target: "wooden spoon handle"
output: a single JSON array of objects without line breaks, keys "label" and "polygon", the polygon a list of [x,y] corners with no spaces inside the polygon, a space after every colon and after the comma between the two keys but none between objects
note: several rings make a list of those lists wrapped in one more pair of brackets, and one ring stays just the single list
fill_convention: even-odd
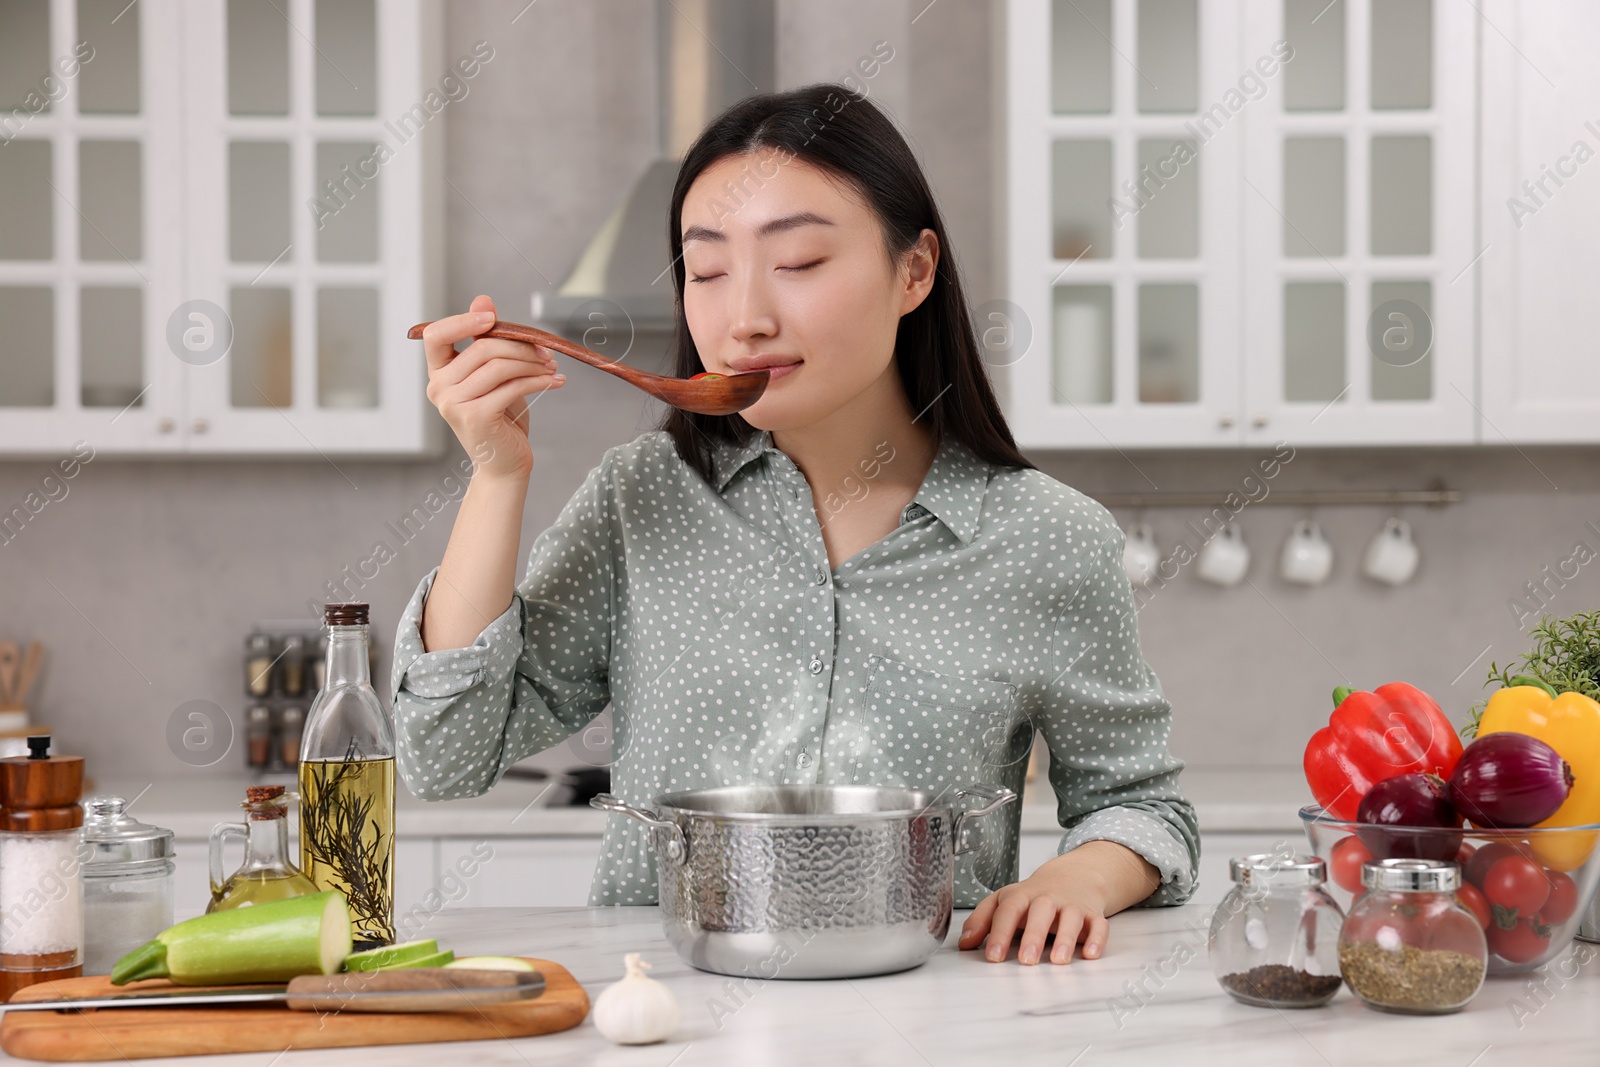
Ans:
[{"label": "wooden spoon handle", "polygon": [[[546,347],[623,378],[637,385],[648,379],[654,379],[661,376],[637,370],[560,336],[526,325],[497,319],[490,329],[474,336],[516,340]],[[430,323],[418,323],[407,332],[410,339],[421,339],[423,329]]]},{"label": "wooden spoon handle", "polygon": [[9,641],[0,642],[0,707],[5,707],[20,701],[17,684],[20,653],[17,645]]},{"label": "wooden spoon handle", "polygon": [[25,706],[40,669],[45,649],[43,644],[37,641],[30,641],[18,675],[16,686],[12,694],[12,701],[19,706]]}]

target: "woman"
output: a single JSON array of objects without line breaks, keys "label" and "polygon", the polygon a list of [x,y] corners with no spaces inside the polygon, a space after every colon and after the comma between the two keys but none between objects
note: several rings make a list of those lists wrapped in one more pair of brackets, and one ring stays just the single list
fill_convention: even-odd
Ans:
[{"label": "woman", "polygon": [[[496,318],[488,297],[424,330],[430,397],[478,465],[439,568],[422,580],[399,625],[393,678],[400,772],[415,795],[436,800],[481,794],[515,761],[568,739],[611,703],[614,726],[612,792],[645,806],[660,792],[731,784],[859,782],[952,791],[976,783],[1021,789],[1034,730],[1044,732],[1063,834],[1058,856],[1017,882],[1018,806],[1005,807],[1000,846],[957,857],[956,907],[975,907],[959,942],[1000,962],[1020,931],[1019,961],[1065,963],[1104,952],[1109,914],[1133,905],[1179,904],[1194,891],[1198,830],[1166,743],[1171,711],[1140,651],[1119,528],[1102,506],[1036,470],[1016,449],[988,383],[943,224],[918,164],[892,123],[861,95],[827,84],[746,99],[715,119],[684,157],[670,212],[678,376],[780,367],[755,405],[719,418],[671,410],[660,427],[608,450],[533,549],[520,587],[513,580],[531,459],[528,398],[562,385],[551,351],[524,343],[475,337]],[[655,858],[643,826],[611,818],[589,904],[656,904]]]}]

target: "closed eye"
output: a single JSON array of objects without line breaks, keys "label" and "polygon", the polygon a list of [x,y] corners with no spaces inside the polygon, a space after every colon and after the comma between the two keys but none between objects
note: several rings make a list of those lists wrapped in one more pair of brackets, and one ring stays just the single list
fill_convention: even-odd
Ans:
[{"label": "closed eye", "polygon": [[[826,261],[820,259],[810,263],[798,266],[790,267],[779,267],[778,270],[795,272],[808,270]],[[698,276],[692,276],[687,280],[692,283],[698,283],[713,280],[723,275]]]}]

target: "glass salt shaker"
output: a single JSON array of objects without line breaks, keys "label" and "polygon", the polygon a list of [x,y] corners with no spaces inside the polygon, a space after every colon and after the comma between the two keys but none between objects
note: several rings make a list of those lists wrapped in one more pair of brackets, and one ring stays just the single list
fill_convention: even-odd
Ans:
[{"label": "glass salt shaker", "polygon": [[1454,897],[1460,883],[1460,868],[1453,862],[1428,859],[1394,858],[1362,864],[1361,879],[1367,890],[1352,906],[1338,941],[1342,975],[1354,994],[1371,1008],[1406,1014],[1439,1014],[1460,1010],[1479,992],[1486,974],[1487,944],[1481,924]]},{"label": "glass salt shaker", "polygon": [[1255,854],[1230,860],[1230,873],[1234,885],[1213,914],[1208,941],[1211,964],[1218,981],[1232,997],[1247,1004],[1279,1008],[1318,1007],[1332,999],[1341,983],[1336,945],[1344,913],[1324,888],[1326,864],[1319,856],[1285,853]]},{"label": "glass salt shaker", "polygon": [[174,920],[174,831],[143,823],[126,813],[127,801],[118,795],[85,799],[83,885],[84,913],[84,974],[96,975],[109,974],[116,961],[171,926]]},{"label": "glass salt shaker", "polygon": [[0,1001],[8,1000],[16,991],[32,984],[82,975],[83,908],[80,852],[84,809],[79,805],[83,775],[83,756],[49,755],[50,735],[28,736],[29,756],[0,758],[0,898]]}]

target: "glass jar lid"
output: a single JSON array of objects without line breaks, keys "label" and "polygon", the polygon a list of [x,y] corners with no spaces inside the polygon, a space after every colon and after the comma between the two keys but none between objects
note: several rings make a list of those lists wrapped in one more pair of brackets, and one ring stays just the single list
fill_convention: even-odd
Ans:
[{"label": "glass jar lid", "polygon": [[143,823],[126,813],[127,800],[120,796],[97,796],[84,800],[83,838],[87,854],[84,861],[86,874],[107,873],[112,869],[160,864],[174,856],[174,832],[170,830]]},{"label": "glass jar lid", "polygon": [[1280,888],[1321,885],[1326,879],[1326,862],[1320,857],[1308,854],[1261,853],[1231,859],[1229,867],[1232,880],[1239,885],[1263,888]]},{"label": "glass jar lid", "polygon": [[1382,890],[1420,892],[1454,892],[1460,885],[1459,869],[1455,861],[1414,858],[1391,858],[1363,863],[1361,874],[1362,885],[1368,888]]}]

